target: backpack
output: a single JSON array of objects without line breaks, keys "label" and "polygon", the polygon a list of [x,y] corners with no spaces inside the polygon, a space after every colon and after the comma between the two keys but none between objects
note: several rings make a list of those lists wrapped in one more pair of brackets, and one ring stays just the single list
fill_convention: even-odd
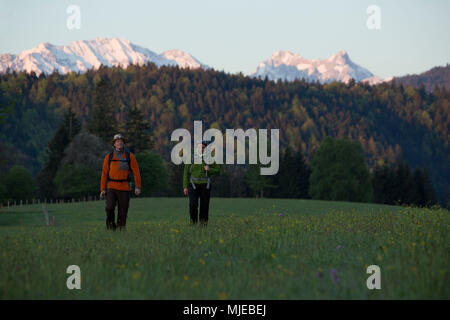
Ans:
[{"label": "backpack", "polygon": [[124,148],[124,151],[126,155],[126,159],[125,160],[121,159],[113,159],[113,157],[114,151],[111,151],[109,155],[109,168],[107,177],[107,181],[120,182],[130,182],[131,180],[130,173],[127,178],[128,179],[111,179],[109,174],[111,162],[114,161],[123,162],[127,162],[128,164],[129,171],[131,171],[130,160],[130,151],[126,148]]}]

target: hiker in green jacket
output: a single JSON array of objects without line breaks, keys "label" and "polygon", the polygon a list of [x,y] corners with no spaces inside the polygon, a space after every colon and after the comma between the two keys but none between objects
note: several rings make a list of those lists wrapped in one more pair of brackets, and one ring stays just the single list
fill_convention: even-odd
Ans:
[{"label": "hiker in green jacket", "polygon": [[199,141],[197,144],[197,148],[194,157],[200,157],[203,163],[199,164],[195,164],[192,158],[191,164],[185,164],[184,170],[183,181],[184,194],[189,196],[190,223],[193,225],[197,223],[198,219],[198,201],[200,197],[200,223],[203,227],[207,225],[209,209],[209,204],[211,189],[211,181],[210,177],[220,173],[220,168],[218,164],[214,163],[209,165],[205,163],[204,156],[204,150],[208,143],[207,141]]}]

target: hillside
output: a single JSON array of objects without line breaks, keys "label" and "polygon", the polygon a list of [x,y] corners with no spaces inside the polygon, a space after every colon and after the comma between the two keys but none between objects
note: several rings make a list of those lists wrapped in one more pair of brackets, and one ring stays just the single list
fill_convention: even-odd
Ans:
[{"label": "hillside", "polygon": [[397,84],[401,84],[406,87],[407,86],[412,86],[416,88],[420,88],[423,84],[424,89],[430,92],[435,89],[436,86],[440,88],[445,88],[446,90],[450,90],[450,65],[448,64],[445,66],[439,66],[417,75],[408,75],[400,77],[395,77],[394,80]]},{"label": "hillside", "polygon": [[14,111],[1,126],[0,137],[5,148],[9,148],[9,163],[22,161],[35,172],[42,166],[44,151],[51,136],[60,122],[63,111],[71,107],[86,126],[93,106],[95,85],[102,79],[107,80],[114,92],[114,108],[117,119],[123,122],[131,105],[141,110],[150,124],[156,150],[168,161],[171,147],[170,135],[173,130],[181,127],[192,130],[194,120],[203,120],[204,128],[215,127],[223,131],[227,128],[280,128],[281,149],[288,147],[294,150],[300,150],[308,161],[325,136],[339,137],[346,136],[361,144],[369,167],[386,158],[391,164],[399,157],[407,158],[412,168],[427,166],[437,192],[443,192],[450,179],[449,126],[449,95],[447,91],[430,94],[410,87],[405,89],[388,83],[372,86],[351,81],[347,84],[335,82],[327,84],[310,84],[305,81],[279,82],[254,79],[241,75],[232,75],[213,70],[188,69],[150,64],[144,66],[131,65],[126,69],[101,67],[96,71],[90,70],[83,74],[60,75],[56,73],[47,76],[22,73],[0,75],[0,105],[5,106],[15,101]]}]

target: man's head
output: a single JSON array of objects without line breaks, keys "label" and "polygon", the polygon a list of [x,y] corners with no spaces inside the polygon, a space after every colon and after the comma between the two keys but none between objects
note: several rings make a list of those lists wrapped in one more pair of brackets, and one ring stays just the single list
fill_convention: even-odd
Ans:
[{"label": "man's head", "polygon": [[198,153],[203,154],[205,148],[208,144],[208,142],[204,140],[202,140],[197,142],[197,149]]},{"label": "man's head", "polygon": [[120,134],[116,134],[111,142],[115,149],[118,150],[123,150],[125,142],[125,138]]}]

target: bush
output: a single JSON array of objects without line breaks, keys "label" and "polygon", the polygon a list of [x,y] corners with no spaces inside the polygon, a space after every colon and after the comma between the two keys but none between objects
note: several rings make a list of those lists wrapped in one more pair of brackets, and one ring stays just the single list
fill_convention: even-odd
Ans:
[{"label": "bush", "polygon": [[363,202],[370,202],[372,195],[372,187],[370,181],[370,175],[360,145],[346,138],[335,140],[330,137],[326,137],[319,148],[315,153],[311,161],[310,192],[313,199],[332,200]]},{"label": "bush", "polygon": [[99,193],[100,187],[101,172],[97,169],[82,165],[64,164],[58,171],[54,181],[59,196],[73,198],[78,198]]},{"label": "bush", "polygon": [[64,157],[55,177],[54,182],[58,196],[72,198],[78,198],[99,193],[100,191],[100,183],[103,160],[109,150],[109,146],[107,145],[98,137],[85,131],[78,133],[64,151]]},{"label": "bush", "polygon": [[168,171],[161,156],[158,154],[151,152],[147,151],[135,155],[139,168],[141,176],[142,190],[142,196],[148,196],[157,193],[167,192],[168,188]]},{"label": "bush", "polygon": [[6,198],[17,201],[22,200],[32,199],[35,195],[36,191],[36,183],[30,171],[23,166],[15,165],[9,171],[5,179],[5,186],[7,190],[6,194]]}]

